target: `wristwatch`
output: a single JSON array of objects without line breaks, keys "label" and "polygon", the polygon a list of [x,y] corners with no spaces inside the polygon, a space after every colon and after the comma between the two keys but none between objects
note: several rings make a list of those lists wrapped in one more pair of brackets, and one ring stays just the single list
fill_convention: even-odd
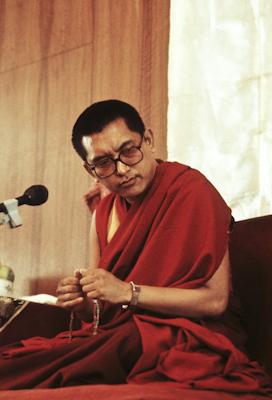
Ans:
[{"label": "wristwatch", "polygon": [[129,305],[129,307],[136,307],[138,302],[139,295],[141,288],[141,287],[137,285],[132,281],[128,282],[130,283],[132,292],[132,296]]},{"label": "wristwatch", "polygon": [[129,303],[130,304],[123,304],[122,307],[124,309],[132,308],[132,309],[136,307],[138,303],[139,294],[141,289],[142,288],[138,285],[137,285],[132,281],[129,282],[129,283],[131,287],[131,299]]}]

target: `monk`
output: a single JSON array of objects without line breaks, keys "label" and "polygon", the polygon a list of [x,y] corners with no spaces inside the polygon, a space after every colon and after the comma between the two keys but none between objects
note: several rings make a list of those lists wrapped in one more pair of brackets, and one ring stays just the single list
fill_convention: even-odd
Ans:
[{"label": "monk", "polygon": [[[52,339],[33,338],[3,349],[0,364],[0,388],[55,387],[97,383],[138,383],[162,381],[175,381],[185,388],[217,390],[224,392],[270,395],[272,391],[271,379],[256,362],[249,359],[245,350],[245,336],[240,323],[240,305],[232,290],[228,245],[232,219],[231,211],[213,185],[198,171],[186,165],[156,160],[153,133],[145,125],[138,112],[129,104],[116,100],[107,100],[92,104],[81,114],[74,125],[72,137],[73,146],[83,161],[84,168],[97,182],[97,189],[93,194],[95,198],[95,210],[92,216],[90,235],[91,256],[88,268],[76,269],[74,275],[61,280],[57,287],[58,305],[69,310],[84,322],[80,330],[63,333]],[[103,199],[99,198],[101,188],[107,192]],[[90,203],[93,195],[85,198]]]}]

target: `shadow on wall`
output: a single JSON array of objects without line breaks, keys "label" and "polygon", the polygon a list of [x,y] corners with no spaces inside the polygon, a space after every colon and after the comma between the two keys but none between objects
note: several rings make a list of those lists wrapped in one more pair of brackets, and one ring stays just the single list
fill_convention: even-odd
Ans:
[{"label": "shadow on wall", "polygon": [[38,278],[29,279],[29,291],[30,295],[45,294],[47,294],[55,296],[56,294],[56,290],[59,280],[63,277],[51,276],[50,277]]}]

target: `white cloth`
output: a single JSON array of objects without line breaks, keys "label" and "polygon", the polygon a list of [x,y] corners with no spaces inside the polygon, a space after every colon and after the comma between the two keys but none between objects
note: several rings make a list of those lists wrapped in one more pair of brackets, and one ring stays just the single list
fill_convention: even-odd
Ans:
[{"label": "white cloth", "polygon": [[205,0],[171,0],[169,63],[168,155],[169,160],[176,160],[201,170],[219,190],[232,209],[235,219],[248,218],[272,213],[272,49],[272,1],[252,0],[233,0],[229,1]]}]

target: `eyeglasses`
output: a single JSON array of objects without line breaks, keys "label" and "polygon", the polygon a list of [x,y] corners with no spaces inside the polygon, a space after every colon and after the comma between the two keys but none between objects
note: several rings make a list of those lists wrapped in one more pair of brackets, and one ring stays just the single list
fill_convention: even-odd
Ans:
[{"label": "eyeglasses", "polygon": [[99,159],[96,163],[92,165],[85,161],[84,166],[89,173],[93,175],[94,174],[99,178],[103,179],[108,177],[114,174],[117,170],[117,162],[119,161],[128,166],[133,166],[139,163],[143,158],[143,153],[141,149],[143,139],[142,137],[141,143],[137,146],[132,146],[121,150],[117,158],[114,159],[110,157],[106,157]]}]

